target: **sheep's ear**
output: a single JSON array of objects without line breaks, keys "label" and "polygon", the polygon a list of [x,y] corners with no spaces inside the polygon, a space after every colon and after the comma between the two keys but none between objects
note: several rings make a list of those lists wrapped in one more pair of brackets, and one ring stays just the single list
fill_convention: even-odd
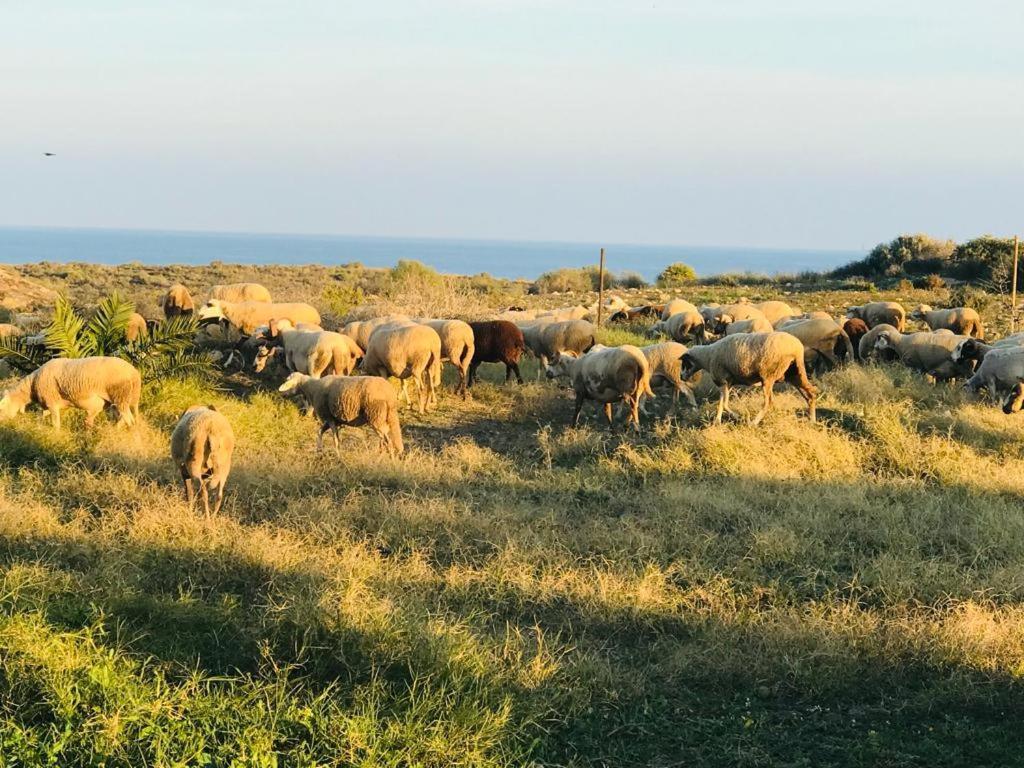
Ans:
[{"label": "sheep's ear", "polygon": [[206,406],[209,410],[213,411],[217,411],[217,409],[214,404],[209,404]]}]

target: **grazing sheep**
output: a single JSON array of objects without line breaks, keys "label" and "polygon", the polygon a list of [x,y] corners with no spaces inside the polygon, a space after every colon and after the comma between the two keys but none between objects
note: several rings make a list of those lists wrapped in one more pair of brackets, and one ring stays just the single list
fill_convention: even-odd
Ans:
[{"label": "grazing sheep", "polygon": [[[688,348],[675,340],[646,346],[640,349],[648,361],[651,387],[671,386],[673,391],[672,398],[673,407],[677,406],[680,394],[684,395],[690,407],[697,408],[693,390],[701,376],[699,372],[693,379],[685,381],[681,378],[682,356],[686,354]],[[643,402],[645,395],[640,394],[640,409],[646,414]]]},{"label": "grazing sheep", "polygon": [[351,353],[347,337],[335,332],[292,329],[277,330],[275,321],[271,321],[271,339],[257,353],[254,365],[255,372],[261,372],[274,354],[283,354],[285,367],[290,371],[296,371],[317,378],[326,373],[345,376],[349,375],[355,367],[355,360]]},{"label": "grazing sheep", "polygon": [[761,328],[771,326],[763,314],[753,305],[742,302],[715,308],[710,322],[705,315],[705,322],[711,329],[713,333],[720,335],[724,334],[727,326],[732,323],[739,321],[759,319],[763,321]]},{"label": "grazing sheep", "polygon": [[617,312],[609,318],[609,322],[632,322],[642,318],[656,317],[660,318],[666,305],[644,305],[636,307],[630,307]]},{"label": "grazing sheep", "polygon": [[[549,360],[558,352],[569,351],[581,354],[590,349],[596,342],[596,327],[586,320],[573,320],[553,322],[538,321],[521,328],[527,348],[538,358],[542,369],[547,366]],[[538,378],[541,374],[539,369]]]},{"label": "grazing sheep", "polygon": [[984,339],[984,329],[980,316],[976,310],[966,307],[961,307],[937,310],[925,304],[921,304],[910,313],[909,318],[916,321],[923,321],[932,330],[948,329],[955,334],[969,336],[980,339]]},{"label": "grazing sheep", "polygon": [[263,302],[268,303],[272,302],[270,292],[263,286],[257,283],[236,283],[223,285],[214,285],[211,289],[209,298],[233,303],[254,302]]},{"label": "grazing sheep", "polygon": [[858,318],[846,319],[842,326],[844,332],[849,338],[853,347],[855,359],[859,361],[862,359],[860,347],[861,340],[870,330],[865,322]]},{"label": "grazing sheep", "polygon": [[851,319],[856,318],[863,320],[871,329],[880,324],[889,324],[902,334],[905,330],[906,318],[906,310],[897,302],[878,301],[849,307],[846,313],[846,317]]},{"label": "grazing sheep", "polygon": [[133,312],[129,319],[128,323],[125,330],[125,337],[128,342],[134,342],[149,334],[149,328],[146,319],[139,313]]},{"label": "grazing sheep", "polygon": [[174,284],[169,288],[167,292],[162,298],[161,305],[165,318],[168,319],[181,315],[192,315],[195,309],[195,305],[192,296],[186,287],[181,284]]},{"label": "grazing sheep", "polygon": [[199,320],[223,320],[244,334],[253,335],[260,326],[268,326],[272,319],[286,319],[296,326],[303,323],[319,326],[322,319],[316,309],[305,303],[272,303],[261,301],[232,302],[218,299],[211,299],[198,311]]},{"label": "grazing sheep", "polygon": [[546,319],[555,322],[566,322],[576,320],[583,320],[591,317],[591,309],[578,305],[577,306],[561,308],[538,312],[536,319]]},{"label": "grazing sheep", "polygon": [[212,406],[195,405],[185,410],[171,434],[171,455],[181,474],[187,501],[191,509],[195,501],[194,481],[199,486],[205,514],[210,515],[209,489],[215,494],[213,514],[219,513],[224,497],[224,489],[230,472],[235,439],[234,433],[228,420]]},{"label": "grazing sheep", "polygon": [[672,316],[678,313],[685,312],[698,312],[697,307],[690,302],[682,299],[673,299],[666,303],[662,308],[661,319],[666,322]]},{"label": "grazing sheep", "polygon": [[779,323],[776,329],[789,333],[800,340],[805,350],[805,368],[812,370],[824,361],[831,367],[837,366],[841,360],[853,360],[855,356],[852,341],[843,329],[832,318],[826,319],[793,319]]},{"label": "grazing sheep", "polygon": [[376,328],[385,325],[410,321],[410,317],[403,314],[392,314],[366,320],[349,322],[342,329],[342,333],[354,339],[357,345],[363,350],[367,348],[370,337]]},{"label": "grazing sheep", "polygon": [[755,317],[743,320],[730,320],[730,315],[723,314],[719,318],[719,328],[723,328],[718,332],[726,336],[741,333],[766,333],[770,332],[774,329],[771,323],[764,317]]},{"label": "grazing sheep", "polygon": [[700,370],[705,370],[721,390],[715,422],[720,425],[724,411],[729,411],[730,388],[734,385],[763,385],[764,405],[751,423],[758,425],[771,407],[774,383],[783,379],[798,389],[807,402],[809,419],[813,423],[816,418],[816,401],[818,390],[808,379],[805,368],[803,346],[795,336],[784,332],[773,331],[769,333],[739,334],[725,337],[709,345],[689,349],[682,359],[681,377],[688,380]]},{"label": "grazing sheep", "polygon": [[721,304],[712,302],[701,306],[698,311],[704,319],[705,324],[709,325],[715,322],[721,313],[722,306]]},{"label": "grazing sheep", "polygon": [[1024,347],[1006,347],[994,349],[985,355],[973,376],[965,384],[965,389],[975,394],[984,388],[992,398],[998,400],[1006,392],[1014,391],[1016,386],[1024,377]]},{"label": "grazing sheep", "polygon": [[30,403],[39,404],[49,412],[55,429],[61,428],[61,410],[69,406],[86,411],[85,425],[91,428],[97,415],[110,403],[118,411],[118,425],[134,426],[139,417],[139,401],[141,390],[141,375],[131,364],[119,358],[97,356],[74,359],[59,358],[48,361],[5,392],[0,400],[0,418],[10,418],[24,411]]},{"label": "grazing sheep", "polygon": [[642,395],[655,396],[650,386],[650,373],[646,356],[635,346],[604,347],[599,345],[581,356],[570,350],[556,353],[546,368],[546,374],[549,379],[568,377],[576,396],[572,425],[578,425],[583,402],[589,399],[605,404],[605,413],[608,423],[612,425],[612,404],[621,401],[630,409],[630,420],[635,431],[639,433],[639,400]]},{"label": "grazing sheep", "polygon": [[362,364],[363,373],[373,376],[394,376],[402,381],[403,391],[408,401],[408,394],[406,390],[407,380],[418,382],[418,409],[420,414],[425,413],[428,405],[436,401],[435,382],[440,380],[441,356],[441,339],[434,329],[424,325],[410,323],[402,325],[387,325],[377,328],[371,336]]},{"label": "grazing sheep", "polygon": [[467,386],[472,386],[478,366],[483,362],[502,363],[506,366],[505,382],[508,383],[513,372],[519,384],[524,383],[518,365],[525,348],[525,343],[522,331],[513,322],[498,320],[473,322],[469,324],[473,332],[475,345],[468,376]]},{"label": "grazing sheep", "polygon": [[469,367],[473,358],[475,345],[473,330],[469,324],[460,320],[426,319],[419,322],[424,325],[433,328],[438,334],[441,340],[441,351],[442,361],[448,361],[455,367],[459,375],[459,382],[455,390],[465,400]]},{"label": "grazing sheep", "polygon": [[[805,312],[791,319],[823,319],[834,320],[832,314],[828,312],[820,310],[812,310],[814,311]],[[779,322],[784,322],[784,320]]]},{"label": "grazing sheep", "polygon": [[876,344],[877,339],[883,334],[891,331],[898,332],[894,326],[887,324],[879,324],[862,335],[857,345],[858,356],[861,362],[867,362],[875,358],[886,361],[894,361],[899,358],[894,349],[877,349]]},{"label": "grazing sheep", "polygon": [[760,302],[752,305],[761,312],[767,321],[773,326],[784,320],[796,317],[800,315],[800,311],[787,303],[782,301],[773,300]]},{"label": "grazing sheep", "polygon": [[973,370],[973,361],[962,360],[954,362],[952,355],[957,346],[965,337],[946,332],[922,332],[907,334],[892,329],[883,331],[879,334],[875,342],[875,349],[880,350],[893,349],[903,364],[938,380],[949,380],[970,376]]},{"label": "grazing sheep", "polygon": [[301,394],[312,407],[321,424],[317,437],[317,451],[322,453],[324,432],[331,430],[336,452],[340,455],[340,448],[338,431],[341,426],[356,426],[369,425],[380,438],[381,448],[393,455],[399,455],[404,451],[404,447],[398,413],[398,400],[394,389],[386,379],[376,376],[329,376],[318,380],[297,372],[291,374],[279,388],[282,393],[295,392]]},{"label": "grazing sheep", "polygon": [[700,313],[695,311],[684,311],[672,315],[668,320],[658,321],[651,327],[651,334],[664,333],[677,342],[682,343],[692,341],[698,344],[704,343],[706,336],[704,320]]},{"label": "grazing sheep", "polygon": [[954,350],[951,357],[954,362],[962,360],[973,360],[980,364],[989,352],[996,349],[1013,348],[1024,346],[1024,333],[1019,333],[988,343],[971,337],[963,339]]},{"label": "grazing sheep", "polygon": [[1002,408],[1004,413],[1009,415],[1018,412],[1024,408],[1024,382],[1018,381],[1011,389],[1003,399]]}]

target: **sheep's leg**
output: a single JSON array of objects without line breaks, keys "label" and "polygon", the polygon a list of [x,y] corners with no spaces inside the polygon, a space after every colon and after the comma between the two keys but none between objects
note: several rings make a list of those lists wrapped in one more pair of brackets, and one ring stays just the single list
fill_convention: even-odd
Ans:
[{"label": "sheep's leg", "polygon": [[577,393],[574,408],[574,412],[572,422],[572,427],[577,427],[579,423],[581,411],[585,398],[584,394],[580,393]]},{"label": "sheep's leg", "polygon": [[726,407],[729,395],[729,384],[725,383],[720,388],[720,395],[716,414],[715,423],[719,425],[722,423],[723,413]]},{"label": "sheep's leg", "polygon": [[328,422],[322,422],[317,436],[316,445],[316,450],[318,454],[323,452],[323,437],[326,431],[332,428]]},{"label": "sheep's leg", "polygon": [[514,373],[516,377],[518,385],[522,385],[524,382],[519,367],[518,362],[512,362],[507,364],[506,365],[506,384],[508,381],[508,370],[511,369]]},{"label": "sheep's leg", "polygon": [[337,456],[341,457],[340,442],[340,425],[334,425],[331,430],[332,434],[334,448]]},{"label": "sheep's leg", "polygon": [[225,479],[218,477],[211,479],[211,482],[215,494],[214,498],[213,513],[215,515],[219,514],[223,500]]},{"label": "sheep's leg", "polygon": [[183,466],[179,468],[183,483],[187,503],[190,509],[191,509],[194,503],[195,497],[194,489],[192,483],[192,479],[190,474]]},{"label": "sheep's leg", "polygon": [[402,378],[401,381],[401,391],[400,396],[403,402],[411,405],[411,401],[408,390],[409,384],[408,378]]},{"label": "sheep's leg", "polygon": [[604,404],[604,411],[607,422],[610,428],[613,426],[613,412],[612,405],[610,402]]},{"label": "sheep's leg", "polygon": [[55,404],[49,408],[52,422],[55,431],[61,431],[61,409],[59,405]]},{"label": "sheep's leg", "polygon": [[640,434],[639,413],[639,397],[632,397],[628,399],[628,403],[630,410],[630,416],[632,425],[635,433]]},{"label": "sheep's leg", "polygon": [[755,416],[752,422],[752,426],[756,426],[759,425],[767,413],[771,405],[773,396],[773,382],[766,380],[763,383],[764,405],[760,412]]},{"label": "sheep's leg", "polygon": [[[477,369],[479,366],[479,362],[475,361],[470,363],[468,371],[467,386],[471,388],[475,379]],[[506,370],[506,384],[508,379],[508,374]]]},{"label": "sheep's leg", "polygon": [[206,516],[210,516],[210,510],[208,488],[208,481],[201,479],[199,481],[204,512]]},{"label": "sheep's leg", "polygon": [[541,380],[543,377],[548,364],[548,358],[544,355],[538,356],[539,364],[537,375],[537,381]]}]

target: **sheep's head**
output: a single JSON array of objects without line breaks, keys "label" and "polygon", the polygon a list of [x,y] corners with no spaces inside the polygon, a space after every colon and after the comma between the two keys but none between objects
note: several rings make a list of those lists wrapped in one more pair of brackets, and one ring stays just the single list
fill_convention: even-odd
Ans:
[{"label": "sheep's head", "polygon": [[875,350],[879,351],[883,351],[892,349],[894,345],[894,340],[892,337],[890,332],[886,331],[880,334],[879,334],[875,341],[874,346]]},{"label": "sheep's head", "polygon": [[968,359],[974,359],[978,352],[977,342],[972,338],[967,338],[958,343],[951,354],[951,360],[955,363]]},{"label": "sheep's head", "polygon": [[293,372],[288,377],[280,386],[278,389],[279,392],[286,393],[292,392],[298,388],[301,384],[309,378],[307,375],[297,372]]},{"label": "sheep's head", "polygon": [[568,376],[571,363],[578,358],[576,354],[570,351],[564,351],[555,354],[546,367],[545,374],[549,380]]},{"label": "sheep's head", "polygon": [[254,371],[258,373],[262,372],[281,347],[266,345],[261,345],[258,350],[254,362]]},{"label": "sheep's head", "polygon": [[932,307],[926,304],[920,304],[909,313],[908,317],[912,320],[918,320],[916,321],[924,320],[926,313],[932,311]]},{"label": "sheep's head", "polygon": [[732,314],[722,313],[716,318],[713,328],[714,332],[720,335],[725,333],[727,326],[736,321]]},{"label": "sheep's head", "polygon": [[688,381],[695,376],[703,369],[699,362],[691,353],[687,352],[682,355],[681,360],[680,378],[684,381]]},{"label": "sheep's head", "polygon": [[197,314],[200,321],[217,321],[225,319],[224,309],[221,301],[216,299],[210,299],[199,309]]},{"label": "sheep's head", "polygon": [[847,308],[845,316],[850,319],[863,319],[862,314],[863,310],[863,306],[854,305]]},{"label": "sheep's head", "polygon": [[1017,381],[1017,383],[1004,398],[1002,408],[1004,413],[1009,414],[1018,412],[1024,408],[1024,382]]},{"label": "sheep's head", "polygon": [[25,411],[30,398],[18,389],[15,388],[6,390],[0,398],[0,419],[10,419]]}]

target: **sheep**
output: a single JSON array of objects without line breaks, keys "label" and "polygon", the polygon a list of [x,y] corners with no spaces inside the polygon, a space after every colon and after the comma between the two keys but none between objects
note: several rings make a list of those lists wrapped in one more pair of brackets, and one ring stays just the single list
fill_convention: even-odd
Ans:
[{"label": "sheep", "polygon": [[805,348],[805,368],[811,370],[821,361],[825,361],[832,367],[837,366],[841,359],[853,360],[855,355],[852,341],[843,329],[833,319],[792,319],[779,323],[775,330],[787,332],[799,339]]},{"label": "sheep", "polygon": [[[827,319],[832,320],[834,319],[831,313],[820,310],[812,310],[814,311],[809,311],[788,319]],[[783,320],[779,322],[785,322],[785,318]]]},{"label": "sheep", "polygon": [[301,395],[311,406],[321,425],[316,440],[316,452],[323,453],[323,434],[331,430],[336,453],[340,456],[339,430],[341,426],[358,426],[369,425],[379,437],[381,449],[396,457],[405,451],[398,413],[398,401],[395,390],[387,380],[378,376],[328,376],[318,379],[294,371],[279,387],[279,392]]},{"label": "sheep", "polygon": [[698,311],[703,318],[706,325],[713,323],[721,313],[722,304],[712,302],[701,306]]},{"label": "sheep", "polygon": [[508,383],[513,372],[519,384],[524,384],[518,365],[525,347],[525,343],[522,331],[513,322],[498,320],[473,322],[469,323],[474,336],[475,347],[469,369],[467,386],[472,386],[479,365],[484,362],[503,363],[506,367],[505,383]]},{"label": "sheep", "polygon": [[666,321],[673,315],[682,312],[686,312],[690,311],[694,312],[698,311],[696,306],[690,302],[682,299],[673,299],[666,303],[663,307],[661,315],[661,320]]},{"label": "sheep", "polygon": [[536,316],[537,319],[546,319],[555,322],[566,322],[576,320],[583,320],[592,316],[591,311],[589,308],[578,305],[571,307],[560,308],[539,312]]},{"label": "sheep", "polygon": [[948,329],[956,334],[969,336],[979,339],[984,339],[984,329],[980,316],[976,310],[966,307],[959,307],[947,309],[935,309],[925,304],[919,304],[909,315],[910,319],[924,322],[930,330]]},{"label": "sheep", "polygon": [[475,344],[473,330],[468,323],[460,320],[426,319],[419,322],[434,329],[438,334],[441,340],[441,350],[442,362],[447,360],[455,367],[459,375],[459,381],[455,391],[465,399],[466,395],[468,371],[473,357]]},{"label": "sheep", "polygon": [[[893,361],[899,358],[894,349],[877,349],[876,344],[877,339],[884,333],[892,331],[898,332],[894,326],[883,323],[870,328],[868,332],[862,335],[857,345],[858,358],[862,362],[867,362],[876,357],[882,360]],[[858,318],[854,319],[864,322]]]},{"label": "sheep", "polygon": [[555,354],[564,351],[570,351],[581,354],[590,349],[596,342],[596,327],[586,320],[573,320],[554,322],[538,321],[521,328],[527,347],[539,359],[541,368],[538,372],[538,379],[541,375],[541,371]]},{"label": "sheep", "polygon": [[370,337],[375,329],[383,325],[410,321],[409,316],[402,314],[393,314],[365,320],[348,322],[342,329],[342,333],[354,339],[357,345],[363,350],[367,348]]},{"label": "sheep", "polygon": [[998,349],[1020,347],[1024,346],[1024,333],[1018,333],[1002,339],[987,343],[971,337],[963,339],[953,351],[951,358],[955,362],[962,360],[972,360],[981,363],[989,352]]},{"label": "sheep", "polygon": [[215,496],[213,514],[218,514],[223,502],[225,486],[230,472],[235,441],[235,436],[229,421],[212,406],[193,405],[183,413],[172,433],[170,447],[172,459],[179,468],[189,508],[195,504],[195,493],[193,481],[199,486],[205,514],[210,515],[209,492],[211,488]]},{"label": "sheep", "polygon": [[141,390],[141,375],[131,364],[119,358],[95,356],[75,359],[58,358],[48,361],[7,390],[0,399],[0,418],[10,418],[22,412],[32,403],[40,404],[50,414],[54,429],[59,431],[61,427],[61,410],[67,406],[86,410],[86,427],[92,427],[98,414],[110,403],[117,409],[119,425],[133,426],[139,418],[139,401]]},{"label": "sheep", "polygon": [[145,318],[137,312],[133,312],[129,319],[128,323],[125,330],[125,338],[130,342],[134,342],[149,334],[149,327]]},{"label": "sheep", "polygon": [[[687,353],[687,347],[675,341],[671,341],[645,346],[641,350],[648,362],[652,388],[669,384],[673,388],[672,403],[677,406],[680,394],[684,395],[691,407],[696,408],[696,403],[693,388],[701,376],[699,372],[693,380],[683,381],[680,376],[682,356]],[[640,409],[646,414],[643,401],[644,394],[640,395]]]},{"label": "sheep", "polygon": [[348,342],[342,334],[326,331],[310,331],[294,329],[277,330],[275,321],[271,321],[272,334],[270,343],[263,345],[256,355],[254,366],[256,372],[262,371],[273,354],[283,353],[286,370],[301,372],[317,379],[327,371],[335,375],[349,375],[355,366]]},{"label": "sheep", "polygon": [[259,326],[266,325],[273,319],[286,319],[295,325],[306,323],[319,326],[321,321],[319,313],[311,305],[303,303],[272,303],[260,301],[233,302],[216,299],[211,299],[198,311],[199,320],[223,320],[242,333],[252,335]]},{"label": "sheep", "polygon": [[810,422],[816,421],[816,402],[818,390],[808,379],[804,363],[804,349],[798,338],[786,332],[773,331],[768,333],[748,334],[737,334],[725,337],[709,345],[689,349],[682,357],[681,378],[689,379],[700,370],[706,370],[720,390],[715,423],[721,424],[723,412],[729,410],[730,389],[734,385],[762,384],[765,404],[751,423],[756,426],[762,421],[772,404],[774,383],[783,379],[795,386],[807,402]]},{"label": "sheep", "polygon": [[673,315],[667,320],[656,322],[651,329],[651,334],[655,336],[660,333],[664,333],[677,342],[684,343],[690,341],[700,344],[706,340],[706,336],[704,320],[700,313],[695,311],[683,311]]},{"label": "sheep", "polygon": [[[1017,385],[1024,377],[1024,347],[1007,347],[994,349],[984,357],[974,374],[964,385],[967,391],[976,393],[985,388],[991,397],[997,400],[1006,392],[1014,392]],[[1007,409],[1004,401],[1004,412],[1011,413]]]},{"label": "sheep", "polygon": [[609,318],[609,322],[632,322],[641,318],[656,317],[660,317],[664,310],[665,305],[642,305],[644,306],[631,307],[618,311]]},{"label": "sheep", "polygon": [[655,396],[650,385],[650,373],[647,359],[641,350],[634,346],[605,347],[598,345],[581,356],[570,349],[556,353],[546,368],[546,374],[549,379],[568,377],[576,396],[572,425],[577,427],[584,401],[590,399],[605,404],[605,413],[608,423],[612,425],[612,403],[623,401],[630,410],[630,420],[635,432],[639,432],[639,400],[642,395]]},{"label": "sheep", "polygon": [[875,342],[875,348],[879,350],[893,349],[903,364],[937,380],[950,380],[971,375],[973,368],[973,362],[964,360],[954,361],[951,354],[965,337],[946,332],[923,332],[903,334],[893,328],[880,333]]},{"label": "sheep", "polygon": [[16,325],[8,323],[0,323],[0,338],[19,337],[24,336],[24,331]]},{"label": "sheep", "polygon": [[842,327],[844,332],[850,340],[854,351],[854,358],[859,361],[862,360],[860,348],[860,341],[870,330],[865,322],[858,318],[854,318],[845,320]]},{"label": "sheep", "polygon": [[905,330],[906,318],[906,311],[898,302],[877,301],[848,307],[846,317],[851,319],[856,318],[863,320],[871,329],[880,324],[889,324],[902,334]]},{"label": "sheep", "polygon": [[798,316],[801,312],[787,303],[782,301],[773,300],[760,302],[752,305],[762,313],[767,321],[774,326],[784,320]]},{"label": "sheep", "polygon": [[763,314],[753,305],[741,302],[729,305],[716,307],[711,314],[711,321],[705,314],[705,323],[710,326],[713,333],[720,335],[724,333],[728,325],[738,321],[759,319],[763,322],[760,327],[765,327],[765,323],[770,326]]},{"label": "sheep", "polygon": [[402,381],[403,391],[407,400],[406,379],[418,381],[418,409],[420,414],[425,414],[428,405],[436,401],[435,382],[439,381],[441,364],[441,341],[437,331],[427,326],[410,323],[402,325],[385,325],[375,330],[371,336],[362,364],[363,373],[373,376],[394,376]]},{"label": "sheep", "polygon": [[252,302],[263,302],[268,303],[272,302],[270,292],[263,286],[257,283],[233,283],[235,284],[214,285],[211,289],[209,298],[235,303]]},{"label": "sheep", "polygon": [[749,319],[741,320],[730,320],[730,315],[723,314],[719,318],[719,333],[723,333],[723,335],[734,335],[738,333],[765,333],[770,332],[774,329],[771,323],[764,317],[753,317]]},{"label": "sheep", "polygon": [[195,309],[195,305],[192,296],[186,287],[181,284],[174,284],[168,290],[161,300],[161,305],[165,318],[168,319],[181,315],[192,315]]}]

